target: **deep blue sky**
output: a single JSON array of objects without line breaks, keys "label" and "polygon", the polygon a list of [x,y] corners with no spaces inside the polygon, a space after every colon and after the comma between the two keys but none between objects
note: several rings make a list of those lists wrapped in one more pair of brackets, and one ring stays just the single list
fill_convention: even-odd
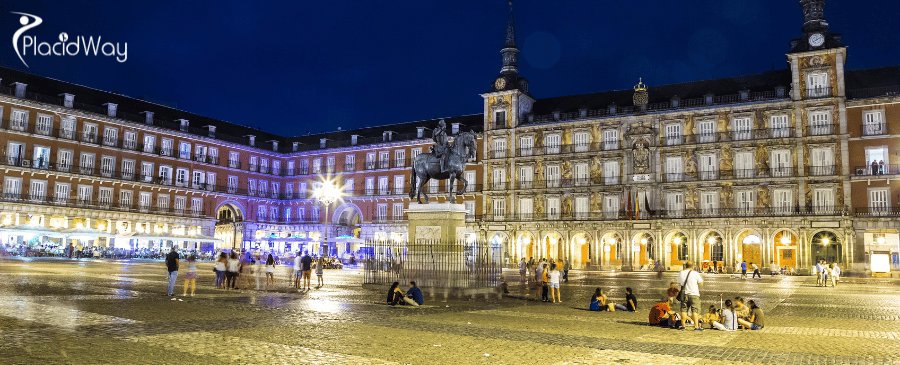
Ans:
[{"label": "deep blue sky", "polygon": [[[507,0],[357,1],[346,0],[273,2],[267,1],[56,1],[18,0],[0,4],[0,64],[45,76],[171,104],[188,111],[289,136],[333,130],[480,113],[483,101],[477,94],[485,92],[500,70],[508,7]],[[641,78],[650,86],[754,73],[784,68],[789,40],[799,37],[802,17],[797,0],[590,1],[584,0],[517,0],[515,9],[520,56],[520,73],[529,79],[531,92],[537,98],[630,88]],[[900,1],[829,1],[825,13],[833,32],[843,33],[849,56],[848,70],[900,64],[900,33],[887,14],[900,14]],[[42,16],[44,23],[26,34],[38,36],[40,41],[55,41],[61,31],[74,35],[101,35],[105,41],[128,42],[128,59],[124,64],[105,57],[27,57],[28,70],[13,53],[11,38],[20,25],[12,10]]]}]

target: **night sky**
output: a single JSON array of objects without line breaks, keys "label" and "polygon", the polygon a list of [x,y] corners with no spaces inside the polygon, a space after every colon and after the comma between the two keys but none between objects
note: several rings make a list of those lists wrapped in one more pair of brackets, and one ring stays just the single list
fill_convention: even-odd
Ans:
[{"label": "night sky", "polygon": [[[215,1],[51,1],[19,0],[0,3],[0,64],[36,74],[171,105],[187,111],[288,136],[360,127],[481,113],[483,93],[499,73],[508,12],[507,0],[398,1]],[[632,88],[640,76],[651,88],[656,85],[757,73],[786,67],[785,56],[790,40],[801,36],[802,14],[797,0],[704,0],[680,1],[516,0],[515,8],[521,75],[530,80],[530,91],[537,98]],[[843,33],[849,56],[848,70],[900,64],[900,33],[890,17],[900,12],[900,1],[831,1],[824,11],[832,32]],[[54,57],[26,56],[27,69],[12,50],[12,34],[20,28],[19,17],[9,12],[31,13],[42,18],[44,23],[25,33],[55,43],[61,31],[73,36],[101,36],[104,41],[128,43],[128,60],[122,64],[109,57]]]}]

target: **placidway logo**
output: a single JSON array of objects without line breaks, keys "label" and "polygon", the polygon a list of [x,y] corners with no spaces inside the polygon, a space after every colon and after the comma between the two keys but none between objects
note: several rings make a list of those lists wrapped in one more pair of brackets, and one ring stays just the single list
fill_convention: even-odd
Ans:
[{"label": "placidway logo", "polygon": [[29,56],[29,50],[31,56],[79,56],[83,50],[83,56],[96,56],[100,55],[114,57],[121,63],[127,61],[127,43],[102,42],[102,36],[88,36],[75,36],[72,42],[68,42],[70,37],[66,32],[59,33],[59,42],[50,43],[46,42],[39,42],[36,36],[22,35],[27,31],[43,23],[41,18],[31,14],[16,12],[11,13],[21,15],[20,20],[21,28],[14,33],[13,38],[14,49],[22,62],[29,68],[22,55]]}]

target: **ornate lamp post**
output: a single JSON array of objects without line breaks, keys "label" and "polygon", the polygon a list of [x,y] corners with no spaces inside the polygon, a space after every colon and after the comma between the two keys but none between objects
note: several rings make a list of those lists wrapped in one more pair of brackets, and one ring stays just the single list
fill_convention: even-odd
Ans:
[{"label": "ornate lamp post", "polygon": [[[323,251],[327,252],[328,244],[327,240],[328,238],[328,226],[329,208],[331,204],[341,198],[341,191],[330,181],[326,180],[322,184],[314,193],[316,199],[325,206],[325,237],[320,246],[320,251]],[[320,252],[320,256],[324,256],[321,252]]]}]

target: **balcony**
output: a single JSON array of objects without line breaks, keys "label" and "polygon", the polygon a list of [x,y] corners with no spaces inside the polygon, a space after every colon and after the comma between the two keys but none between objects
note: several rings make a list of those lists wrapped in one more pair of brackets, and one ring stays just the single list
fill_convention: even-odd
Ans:
[{"label": "balcony", "polygon": [[887,130],[886,123],[873,123],[865,124],[861,126],[861,136],[870,136],[887,135]]},{"label": "balcony", "polygon": [[[746,217],[780,217],[803,216],[840,216],[847,213],[843,208],[831,206],[801,208],[797,206],[791,207],[764,207],[725,208],[685,209],[661,210],[639,212],[639,220],[681,219],[694,218],[723,218]],[[509,222],[550,221],[597,221],[626,220],[631,213],[623,210],[612,212],[587,212],[551,213],[487,214],[483,216],[484,221]],[[900,214],[900,209],[884,209],[885,212],[889,210],[894,214]],[[861,211],[858,207],[857,212]]]},{"label": "balcony", "polygon": [[63,207],[74,207],[86,209],[93,209],[106,211],[112,209],[129,212],[147,213],[151,213],[191,217],[206,217],[205,212],[201,211],[187,211],[168,208],[162,208],[152,209],[148,206],[141,206],[119,202],[101,201],[92,200],[86,197],[75,198],[59,197],[52,197],[40,194],[29,195],[31,194],[15,193],[2,193],[2,200],[6,202],[22,203],[39,205]]},{"label": "balcony", "polygon": [[872,207],[859,207],[855,209],[855,216],[860,217],[867,217],[871,216],[878,217],[895,217],[900,216],[900,208],[887,206],[876,206]]},{"label": "balcony", "polygon": [[835,165],[828,165],[826,166],[807,166],[807,175],[812,176],[823,176],[834,175],[838,174],[839,167]]},{"label": "balcony", "polygon": [[818,136],[831,135],[836,134],[839,130],[839,125],[835,124],[817,124],[808,126],[807,136]]},{"label": "balcony", "polygon": [[832,97],[832,91],[831,87],[819,86],[820,87],[806,88],[806,97],[810,99]]},{"label": "balcony", "polygon": [[491,158],[506,158],[507,154],[507,150],[505,149],[496,149],[491,151]]},{"label": "balcony", "polygon": [[356,169],[356,164],[354,163],[346,163],[344,166],[344,172],[354,172]]},{"label": "balcony", "polygon": [[377,165],[376,162],[372,161],[366,161],[364,168],[366,170],[375,170]]},{"label": "balcony", "polygon": [[889,176],[896,175],[900,175],[900,165],[894,164],[873,164],[875,165],[858,166],[854,168],[854,177],[865,176],[874,176],[885,175]]}]

